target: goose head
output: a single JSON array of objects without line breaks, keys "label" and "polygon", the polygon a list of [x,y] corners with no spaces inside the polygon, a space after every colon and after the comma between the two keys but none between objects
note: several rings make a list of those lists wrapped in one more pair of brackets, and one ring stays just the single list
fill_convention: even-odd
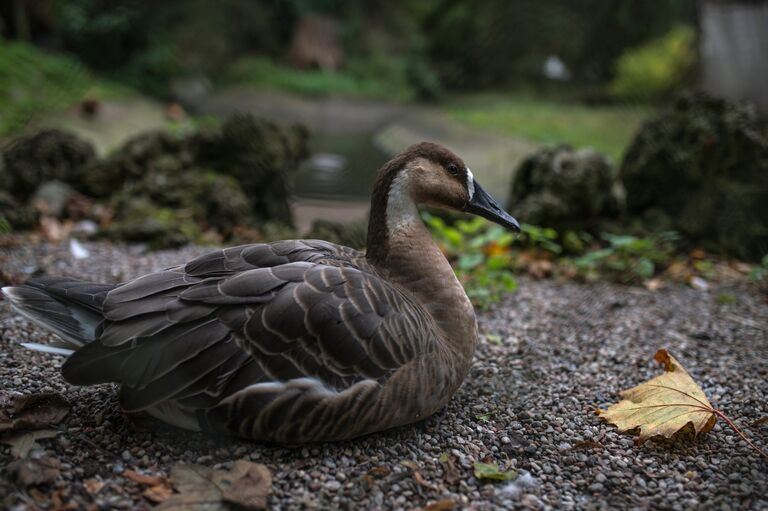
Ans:
[{"label": "goose head", "polygon": [[501,208],[496,200],[477,182],[468,166],[453,152],[438,144],[427,142],[423,142],[410,147],[385,164],[379,172],[374,190],[371,212],[373,221],[375,216],[385,216],[388,230],[393,231],[418,218],[417,205],[422,205],[471,213],[483,217],[508,229],[516,231],[520,230],[518,221]]}]

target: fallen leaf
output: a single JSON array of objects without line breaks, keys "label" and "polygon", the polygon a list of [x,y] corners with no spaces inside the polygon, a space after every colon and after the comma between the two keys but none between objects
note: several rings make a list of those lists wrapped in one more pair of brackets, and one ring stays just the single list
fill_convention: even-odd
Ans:
[{"label": "fallen leaf", "polygon": [[418,465],[415,461],[409,460],[402,460],[400,464],[412,470],[414,470],[418,469]]},{"label": "fallen leaf", "polygon": [[648,381],[621,393],[622,401],[613,405],[606,410],[597,410],[596,414],[608,422],[617,426],[620,431],[630,431],[639,430],[638,442],[654,436],[669,438],[683,428],[692,428],[694,436],[710,431],[714,426],[717,419],[715,411],[702,390],[680,364],[665,349],[659,349],[653,358],[664,366],[664,373]]},{"label": "fallen leaf", "polygon": [[70,405],[59,393],[46,393],[25,395],[16,393],[2,392],[0,399],[0,433],[22,429],[40,429],[59,422],[69,413]]},{"label": "fallen leaf", "polygon": [[444,499],[429,504],[421,509],[424,511],[451,511],[455,509],[456,505],[455,501],[448,499]]},{"label": "fallen leaf", "polygon": [[105,483],[96,479],[90,478],[92,479],[87,479],[83,481],[83,485],[86,490],[90,495],[94,495],[98,493],[105,485]]},{"label": "fallen leaf", "polygon": [[447,483],[451,485],[457,485],[460,481],[460,475],[452,456],[447,453],[442,453],[439,459],[444,471],[444,478]]},{"label": "fallen leaf", "polygon": [[[267,498],[272,485],[272,477],[266,466],[239,459],[234,464],[228,476],[232,476],[232,484],[222,492],[223,500],[240,508],[252,510],[267,509]],[[224,478],[222,482],[229,480]]]},{"label": "fallen leaf", "polygon": [[144,485],[152,486],[156,486],[167,482],[166,478],[159,476],[151,476],[139,473],[129,469],[123,472],[123,476],[137,483]]},{"label": "fallen leaf", "polygon": [[152,502],[157,503],[161,503],[167,500],[173,495],[173,491],[170,485],[167,481],[166,483],[161,484],[147,488],[142,494],[146,499]]},{"label": "fallen leaf", "polygon": [[496,334],[487,334],[486,336],[486,340],[490,343],[494,345],[499,346],[503,345],[503,341],[501,336]]},{"label": "fallen leaf", "polygon": [[239,509],[250,510],[266,509],[266,499],[271,489],[271,475],[266,466],[239,459],[229,471],[215,470],[201,465],[189,464],[176,464],[171,471],[170,480],[177,493],[172,495],[155,509],[160,510],[174,509],[196,511],[215,511],[231,509],[227,504],[235,504]]},{"label": "fallen leaf", "polygon": [[498,464],[492,463],[483,463],[477,462],[473,464],[475,478],[499,481],[508,481],[513,480],[517,477],[517,473],[514,471],[506,471],[499,468]]},{"label": "fallen leaf", "polygon": [[376,477],[384,477],[388,476],[391,472],[389,468],[385,466],[377,466],[379,467],[374,467],[370,469],[367,473],[368,475]]},{"label": "fallen leaf", "polygon": [[0,443],[2,443],[10,446],[12,455],[17,458],[25,458],[31,450],[40,448],[40,445],[36,443],[37,440],[53,438],[57,436],[59,432],[55,430],[47,429],[42,430],[22,431],[13,433],[0,439]]},{"label": "fallen leaf", "polygon": [[437,490],[437,488],[426,480],[419,471],[414,471],[413,474],[414,480],[421,486],[428,489],[433,490]]},{"label": "fallen leaf", "polygon": [[39,456],[33,456],[12,462],[7,465],[7,470],[11,479],[15,480],[24,487],[53,482],[60,474],[59,468],[61,463],[56,459],[42,454]]}]

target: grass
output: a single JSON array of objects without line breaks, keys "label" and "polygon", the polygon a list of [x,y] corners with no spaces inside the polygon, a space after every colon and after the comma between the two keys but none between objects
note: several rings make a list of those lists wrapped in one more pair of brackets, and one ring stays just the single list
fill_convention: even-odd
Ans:
[{"label": "grass", "polygon": [[100,99],[127,94],[127,89],[111,82],[99,80],[74,59],[65,55],[47,53],[32,46],[22,43],[8,43],[0,40],[0,136],[14,135],[24,131],[31,123],[43,116],[65,109],[86,98]]},{"label": "grass", "polygon": [[333,72],[320,70],[300,70],[276,63],[265,57],[252,57],[241,58],[229,68],[222,79],[223,83],[246,84],[268,89],[281,90],[312,97],[325,96],[336,96],[376,98],[402,100],[409,99],[412,93],[397,65],[379,66],[383,69],[372,69],[370,65],[352,62],[342,71]]},{"label": "grass", "polygon": [[455,118],[476,127],[487,129],[547,144],[567,143],[575,147],[591,147],[607,155],[617,162],[643,121],[654,113],[651,107],[618,105],[606,106],[590,106],[528,97],[477,96],[455,100],[446,105],[448,112]]}]

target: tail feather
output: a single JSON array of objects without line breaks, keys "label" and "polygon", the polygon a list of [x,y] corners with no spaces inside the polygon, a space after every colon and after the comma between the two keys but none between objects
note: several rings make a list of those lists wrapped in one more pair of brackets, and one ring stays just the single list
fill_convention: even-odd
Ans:
[{"label": "tail feather", "polygon": [[57,334],[64,342],[51,345],[42,345],[34,343],[27,343],[26,347],[39,351],[66,354],[95,339],[97,327],[103,319],[101,309],[107,292],[115,286],[110,285],[86,283],[68,279],[51,277],[33,280],[22,286],[1,288],[3,295],[8,299],[15,310],[35,323]]}]

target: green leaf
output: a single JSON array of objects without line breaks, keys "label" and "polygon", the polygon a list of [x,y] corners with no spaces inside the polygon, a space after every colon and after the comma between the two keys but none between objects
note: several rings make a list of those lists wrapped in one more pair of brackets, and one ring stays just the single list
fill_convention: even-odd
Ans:
[{"label": "green leaf", "polygon": [[458,262],[459,268],[466,271],[474,268],[478,266],[483,263],[484,259],[483,254],[476,253],[474,254],[469,254],[461,255]]},{"label": "green leaf", "polygon": [[492,344],[499,346],[502,345],[502,340],[501,336],[494,334],[487,334],[486,337],[487,341]]},{"label": "green leaf", "polygon": [[497,464],[489,464],[477,462],[473,464],[475,478],[498,481],[510,481],[516,479],[518,474],[514,471],[507,471],[501,470]]},{"label": "green leaf", "polygon": [[650,278],[654,275],[655,271],[655,266],[652,260],[645,258],[640,258],[637,262],[636,266],[634,267],[634,271],[639,275],[644,278]]}]

